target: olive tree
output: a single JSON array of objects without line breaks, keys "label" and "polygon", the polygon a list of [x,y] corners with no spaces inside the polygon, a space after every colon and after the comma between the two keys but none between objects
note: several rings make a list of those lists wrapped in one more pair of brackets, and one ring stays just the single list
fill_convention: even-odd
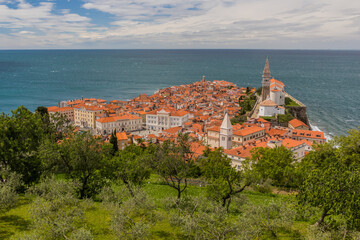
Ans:
[{"label": "olive tree", "polygon": [[216,149],[216,150],[209,153],[207,158],[202,159],[201,164],[201,168],[203,175],[207,180],[209,182],[207,186],[208,193],[216,200],[220,201],[224,207],[228,210],[233,197],[238,194],[242,192],[246,187],[250,185],[250,182],[243,170],[237,170],[231,166],[231,160],[223,153],[221,148]]},{"label": "olive tree", "polygon": [[272,148],[256,148],[252,150],[251,163],[251,167],[253,171],[257,176],[264,181],[267,179],[271,179],[273,184],[279,186],[293,186],[296,182],[295,168],[296,162],[291,151],[283,146]]},{"label": "olive tree", "polygon": [[103,186],[106,175],[109,174],[108,164],[110,157],[110,152],[111,146],[105,143],[100,139],[91,135],[90,133],[87,132],[83,133],[76,133],[60,142],[55,143],[48,141],[43,144],[41,148],[41,157],[43,161],[44,167],[48,172],[57,173],[64,173],[68,178],[79,181],[80,184],[79,189],[80,198],[90,197],[96,194],[101,188]]},{"label": "olive tree", "polygon": [[104,207],[109,210],[111,217],[111,227],[118,239],[150,239],[150,226],[155,223],[158,218],[155,213],[155,206],[145,193],[139,188],[135,188],[130,196],[119,186],[115,186],[111,187],[104,187],[99,197],[102,199]]},{"label": "olive tree", "polygon": [[138,146],[132,144],[128,146],[123,150],[118,152],[109,162],[110,167],[109,168],[112,174],[112,179],[120,179],[126,186],[130,192],[131,195],[134,196],[133,191],[133,187],[141,185],[146,178],[147,180],[150,176],[150,170],[148,160],[151,156],[142,147]]},{"label": "olive tree", "polygon": [[83,236],[83,239],[92,239],[89,231],[78,227],[84,225],[84,208],[81,204],[80,200],[77,197],[76,191],[78,183],[70,181],[58,180],[53,176],[52,177],[43,179],[38,185],[32,187],[27,191],[31,194],[36,196],[36,198],[30,209],[30,214],[33,221],[32,226],[33,230],[32,233],[40,239],[75,239],[74,236]]},{"label": "olive tree", "polygon": [[197,175],[197,167],[195,163],[194,154],[191,150],[191,139],[188,134],[180,134],[177,139],[176,142],[172,141],[166,141],[158,147],[153,155],[152,164],[153,169],[163,178],[167,185],[173,188],[177,191],[177,198],[180,199],[182,194],[186,189],[188,185],[187,179]]},{"label": "olive tree", "polygon": [[0,167],[0,212],[5,211],[15,206],[17,202],[18,198],[18,195],[16,191],[22,184],[21,177],[22,176],[16,173],[17,172],[12,172],[7,168]]},{"label": "olive tree", "polygon": [[212,201],[205,198],[196,198],[187,196],[187,197],[174,201],[174,199],[166,199],[166,210],[172,210],[170,221],[171,226],[178,227],[182,230],[185,239],[231,239],[238,235],[241,232],[238,226],[239,222],[228,214],[225,208],[224,208],[217,202]]},{"label": "olive tree", "polygon": [[315,146],[315,151],[310,152],[303,160],[300,169],[304,174],[302,178],[302,182],[297,198],[301,204],[308,204],[320,208],[322,213],[316,224],[321,226],[327,216],[343,215],[347,220],[348,228],[352,228],[359,229],[360,225],[360,188],[359,184],[360,180],[359,167],[359,151],[360,147],[354,147],[360,144],[359,140],[352,146],[348,144],[353,140],[358,139],[358,135],[351,135],[340,138],[333,142]]}]

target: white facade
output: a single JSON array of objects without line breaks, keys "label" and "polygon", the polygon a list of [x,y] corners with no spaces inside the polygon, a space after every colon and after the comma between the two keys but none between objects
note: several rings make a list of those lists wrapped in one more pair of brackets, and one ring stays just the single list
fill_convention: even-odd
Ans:
[{"label": "white facade", "polygon": [[285,95],[284,91],[280,90],[271,90],[270,93],[270,99],[278,105],[285,105]]},{"label": "white facade", "polygon": [[270,100],[271,100],[278,105],[285,105],[285,93],[284,89],[285,85],[281,82],[275,79],[271,79],[270,82],[271,82],[270,89]]},{"label": "white facade", "polygon": [[155,111],[147,113],[146,118],[146,128],[150,130],[155,130],[159,131],[179,126],[184,127],[184,125],[189,119],[189,113],[185,111],[178,111],[174,112],[163,110],[159,110],[161,111]]},{"label": "white facade", "polygon": [[259,111],[259,116],[272,117],[276,115],[277,114],[285,114],[285,108],[277,106],[260,106]]},{"label": "white facade", "polygon": [[116,130],[118,132],[126,132],[137,131],[142,129],[142,121],[141,117],[139,117],[132,115],[123,116],[118,116],[102,118],[96,120],[96,129],[97,133],[102,135],[106,135],[110,134]]},{"label": "white facade", "polygon": [[232,145],[233,127],[232,127],[228,113],[226,113],[224,119],[220,128],[220,147],[224,148],[225,149],[229,149],[233,146]]}]

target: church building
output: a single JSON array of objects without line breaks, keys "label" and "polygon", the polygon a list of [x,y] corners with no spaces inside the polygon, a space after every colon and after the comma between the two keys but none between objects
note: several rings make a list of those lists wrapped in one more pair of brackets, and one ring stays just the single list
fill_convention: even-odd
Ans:
[{"label": "church building", "polygon": [[265,137],[265,128],[257,126],[250,126],[246,127],[239,124],[232,126],[228,113],[226,113],[224,118],[220,127],[219,126],[215,126],[211,128],[207,129],[207,137],[206,143],[212,147],[216,148],[221,147],[224,149],[231,149],[231,148],[244,145],[259,139]]},{"label": "church building", "polygon": [[270,116],[268,117],[274,116],[277,114],[285,114],[285,108],[283,107],[285,104],[285,93],[284,89],[285,85],[281,82],[271,77],[269,61],[267,57],[262,77],[262,95],[261,97],[262,101],[259,108],[259,116]]}]

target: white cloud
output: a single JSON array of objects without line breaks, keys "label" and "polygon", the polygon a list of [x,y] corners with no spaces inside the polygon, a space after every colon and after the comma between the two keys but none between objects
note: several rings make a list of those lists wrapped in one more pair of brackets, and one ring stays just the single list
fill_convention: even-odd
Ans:
[{"label": "white cloud", "polygon": [[24,0],[17,1],[18,9],[12,9],[3,4],[12,0],[0,0],[0,28],[6,28],[11,32],[4,38],[0,40],[0,46],[14,46],[18,42],[20,48],[27,42],[29,47],[51,48],[77,47],[90,43],[94,46],[104,46],[110,48],[247,48],[360,48],[353,43],[360,40],[360,1],[354,0],[345,0],[341,2],[337,0],[273,0],[122,0],[84,0],[83,9],[88,10],[96,10],[109,14],[113,20],[108,26],[99,27],[94,20],[87,16],[82,16],[68,9],[60,9],[58,14],[53,13],[55,2],[41,2],[36,6],[30,4]]},{"label": "white cloud", "polygon": [[[125,37],[134,39],[143,44],[145,39],[152,44],[157,44],[167,42],[168,45],[175,46],[202,47],[212,46],[221,47],[248,47],[250,42],[256,42],[259,48],[268,45],[270,41],[275,49],[284,46],[294,48],[304,48],[303,43],[309,44],[311,41],[319,43],[333,41],[342,41],[348,38],[356,38],[360,40],[359,31],[359,12],[352,10],[360,8],[360,1],[348,0],[344,2],[333,0],[319,0],[315,2],[307,0],[277,0],[263,1],[257,0],[211,1],[204,0],[198,1],[162,0],[158,1],[144,0],[123,1],[119,2],[115,0],[87,0],[83,7],[89,9],[95,9],[115,15],[116,19],[113,23],[114,27],[102,34],[99,38],[121,39]],[[186,10],[197,5],[198,11]],[[167,9],[165,4],[170,4],[173,8]],[[151,18],[153,21],[140,22]],[[168,15],[163,17],[159,12]],[[307,48],[312,48],[310,44]]]},{"label": "white cloud", "polygon": [[[75,13],[71,13],[70,10],[65,10],[61,11],[61,14],[54,14],[53,12],[55,3],[51,2],[40,2],[36,7],[23,0],[19,1],[13,1],[13,4],[16,4],[16,8],[11,8],[4,4],[0,5],[0,28],[7,29],[10,33],[6,34],[6,38],[0,38],[0,44],[1,48],[24,48],[46,48],[50,46],[68,46],[74,43],[83,41],[79,38],[79,34],[86,32],[99,30],[90,23],[91,19]],[[12,42],[8,40],[12,38]]]},{"label": "white cloud", "polygon": [[153,0],[124,0],[120,1],[112,0],[87,0],[83,7],[87,9],[94,9],[112,14],[123,20],[146,21],[148,20],[153,21],[153,20],[158,21],[177,18],[181,18],[195,14],[200,14],[209,9],[217,5],[217,1],[201,0]]}]

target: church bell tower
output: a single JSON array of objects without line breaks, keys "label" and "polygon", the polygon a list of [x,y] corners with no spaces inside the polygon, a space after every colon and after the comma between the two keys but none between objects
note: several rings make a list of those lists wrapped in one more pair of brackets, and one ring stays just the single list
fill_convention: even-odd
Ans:
[{"label": "church bell tower", "polygon": [[220,128],[220,147],[224,148],[225,149],[231,149],[232,145],[233,129],[228,113],[226,111],[226,113]]},{"label": "church bell tower", "polygon": [[270,83],[271,75],[270,71],[269,62],[268,58],[266,58],[266,61],[262,77],[262,101],[266,100],[270,95]]}]

